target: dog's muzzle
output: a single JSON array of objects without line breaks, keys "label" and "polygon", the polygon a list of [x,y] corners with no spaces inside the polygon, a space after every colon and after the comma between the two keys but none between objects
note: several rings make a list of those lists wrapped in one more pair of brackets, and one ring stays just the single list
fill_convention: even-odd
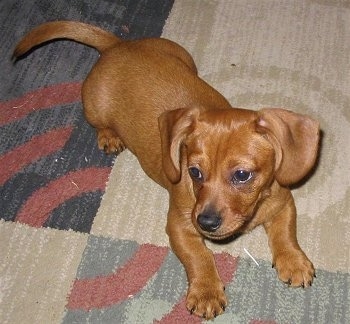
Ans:
[{"label": "dog's muzzle", "polygon": [[200,227],[203,231],[210,232],[214,232],[219,229],[222,223],[222,219],[220,215],[217,213],[210,210],[205,210],[203,213],[199,214],[197,218],[197,222]]}]

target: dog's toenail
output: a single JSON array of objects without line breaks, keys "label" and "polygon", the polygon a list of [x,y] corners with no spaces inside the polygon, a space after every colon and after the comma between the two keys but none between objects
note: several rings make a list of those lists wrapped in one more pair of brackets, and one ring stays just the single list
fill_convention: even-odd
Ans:
[{"label": "dog's toenail", "polygon": [[221,304],[221,307],[224,312],[226,308],[227,307],[223,304]]},{"label": "dog's toenail", "polygon": [[276,267],[275,266],[275,264],[272,264],[272,268]]},{"label": "dog's toenail", "polygon": [[312,282],[310,280],[308,283],[310,287],[312,286]]},{"label": "dog's toenail", "polygon": [[301,285],[301,286],[304,290],[305,286],[304,281]]},{"label": "dog's toenail", "polygon": [[190,311],[190,313],[192,316],[195,310],[195,307],[193,307]]}]

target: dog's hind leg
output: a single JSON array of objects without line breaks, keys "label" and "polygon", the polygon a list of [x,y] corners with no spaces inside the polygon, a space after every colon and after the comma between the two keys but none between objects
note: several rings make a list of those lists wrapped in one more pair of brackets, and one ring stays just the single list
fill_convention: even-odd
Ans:
[{"label": "dog's hind leg", "polygon": [[126,147],[122,140],[120,138],[114,130],[108,128],[105,128],[101,129],[97,129],[98,137],[98,145],[100,149],[105,151],[108,155],[113,153],[118,154],[123,151]]}]

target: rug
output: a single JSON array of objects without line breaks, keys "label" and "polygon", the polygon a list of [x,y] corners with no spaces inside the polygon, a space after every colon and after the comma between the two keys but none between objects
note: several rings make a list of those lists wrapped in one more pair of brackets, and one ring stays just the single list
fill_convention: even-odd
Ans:
[{"label": "rug", "polygon": [[350,100],[348,88],[350,81],[350,6],[347,1],[317,0],[296,1],[252,0],[130,1],[74,1],[70,2],[43,0],[3,0],[0,4],[1,62],[2,80],[0,84],[0,178],[1,184],[0,199],[0,323],[202,323],[201,319],[189,315],[184,306],[187,284],[183,268],[168,246],[168,240],[164,231],[168,199],[166,192],[145,176],[135,158],[127,150],[114,159],[97,150],[95,133],[83,118],[80,97],[81,82],[97,58],[95,51],[81,45],[63,41],[45,46],[13,65],[10,55],[17,40],[33,26],[48,20],[74,19],[96,24],[124,38],[165,37],[181,43],[194,56],[200,75],[223,94],[233,106],[257,109],[264,107],[283,107],[311,115],[320,121],[322,130],[322,147],[317,167],[306,183],[293,190],[298,212],[298,238],[301,245],[316,267],[317,277],[311,289],[291,289],[279,282],[271,265],[271,257],[264,232],[261,227],[229,244],[206,243],[213,249],[220,274],[226,284],[229,305],[225,313],[215,319],[214,323],[350,323],[350,230],[349,224]]}]

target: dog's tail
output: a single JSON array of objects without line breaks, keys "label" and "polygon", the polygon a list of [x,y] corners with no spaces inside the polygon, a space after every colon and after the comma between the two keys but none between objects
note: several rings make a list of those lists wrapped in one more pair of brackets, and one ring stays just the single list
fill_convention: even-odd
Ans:
[{"label": "dog's tail", "polygon": [[122,40],[113,34],[95,26],[79,22],[71,21],[56,21],[42,24],[36,27],[23,37],[14,50],[13,57],[15,59],[21,56],[33,48],[43,43],[57,39],[68,39],[87,45],[96,49],[101,53],[110,48],[113,47]]}]

